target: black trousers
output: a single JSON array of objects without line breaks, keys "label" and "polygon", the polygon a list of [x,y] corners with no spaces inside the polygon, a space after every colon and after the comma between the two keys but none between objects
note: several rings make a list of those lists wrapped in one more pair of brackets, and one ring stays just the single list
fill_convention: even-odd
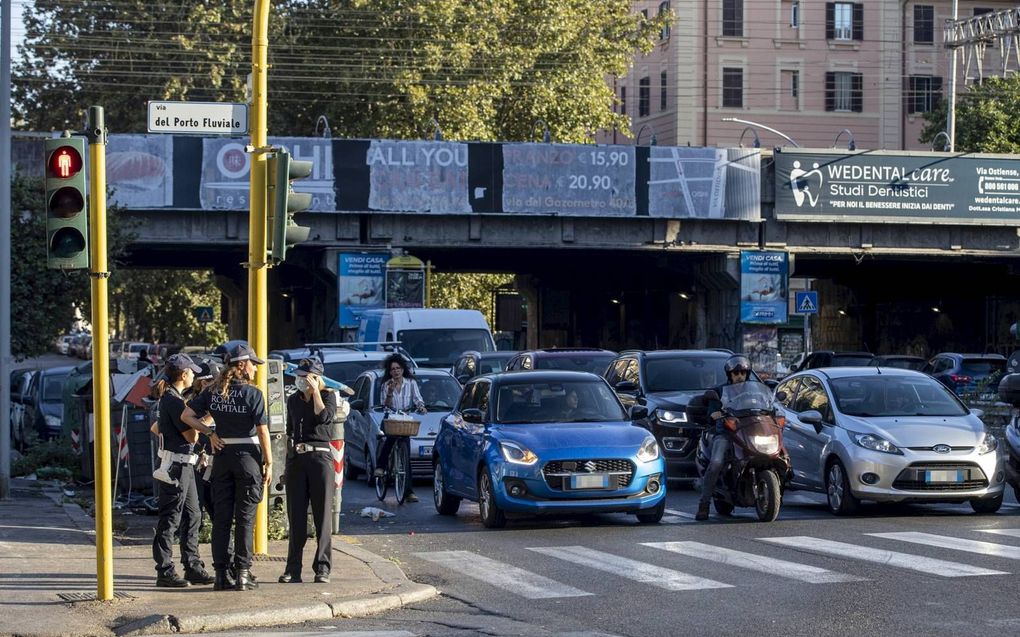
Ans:
[{"label": "black trousers", "polygon": [[159,484],[158,512],[159,516],[152,547],[157,574],[164,575],[174,572],[173,551],[174,536],[180,527],[180,539],[181,561],[185,569],[196,569],[203,566],[198,554],[198,538],[201,521],[201,517],[194,469],[192,465],[174,463],[169,470],[170,476],[179,482],[176,486],[164,483]]},{"label": "black trousers", "polygon": [[230,544],[232,525],[234,542],[234,567],[247,569],[251,567],[253,551],[253,536],[256,511],[263,494],[262,453],[257,445],[228,445],[215,458],[212,475],[213,521],[212,544],[213,564],[216,569],[231,567]]},{"label": "black trousers", "polygon": [[313,569],[315,573],[329,572],[331,568],[331,535],[332,527],[330,517],[332,506],[334,471],[331,453],[315,451],[295,455],[287,460],[286,471],[286,498],[289,527],[289,546],[286,572],[295,575],[301,574],[303,550],[308,536],[307,511],[310,503],[312,511],[317,541]]}]

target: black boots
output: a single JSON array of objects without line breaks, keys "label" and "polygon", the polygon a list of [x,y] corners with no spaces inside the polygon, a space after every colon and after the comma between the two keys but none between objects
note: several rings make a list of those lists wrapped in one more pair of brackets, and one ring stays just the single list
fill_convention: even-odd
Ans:
[{"label": "black boots", "polygon": [[214,583],[215,578],[208,573],[203,566],[200,565],[196,567],[185,569],[184,579],[195,585],[205,585]]},{"label": "black boots", "polygon": [[179,588],[189,587],[191,585],[188,579],[182,578],[174,571],[172,570],[166,573],[158,575],[156,581],[156,587]]},{"label": "black boots", "polygon": [[706,501],[700,501],[699,504],[698,510],[695,517],[695,521],[704,521],[708,520],[709,516],[709,511],[710,503]]},{"label": "black boots", "polygon": [[254,589],[258,588],[258,583],[252,576],[249,569],[245,568],[240,568],[237,572],[235,590],[242,591],[254,590]]},{"label": "black boots", "polygon": [[215,591],[230,590],[236,587],[236,583],[228,568],[216,568],[213,588]]}]

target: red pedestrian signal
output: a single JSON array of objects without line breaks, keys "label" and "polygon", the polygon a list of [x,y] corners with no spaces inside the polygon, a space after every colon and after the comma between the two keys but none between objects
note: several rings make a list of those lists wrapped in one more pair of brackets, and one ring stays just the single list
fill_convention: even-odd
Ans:
[{"label": "red pedestrian signal", "polygon": [[50,154],[47,164],[47,177],[62,179],[66,179],[76,176],[82,169],[84,164],[83,159],[80,153],[75,147],[68,145],[64,145],[59,147]]},{"label": "red pedestrian signal", "polygon": [[44,145],[46,166],[45,171],[47,242],[47,264],[49,268],[64,269],[87,269],[89,265],[88,244],[87,186],[83,157],[86,151],[86,140],[79,137],[46,139]]}]

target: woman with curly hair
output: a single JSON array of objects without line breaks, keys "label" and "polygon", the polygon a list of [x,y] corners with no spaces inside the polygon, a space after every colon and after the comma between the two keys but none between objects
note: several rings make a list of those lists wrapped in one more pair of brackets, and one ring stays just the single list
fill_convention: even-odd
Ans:
[{"label": "woman with curly hair", "polygon": [[[413,408],[420,413],[426,413],[426,406],[412,372],[406,360],[398,353],[394,353],[384,359],[383,364],[383,380],[380,390],[381,404],[387,411],[409,411]],[[385,476],[392,450],[397,438],[390,436],[386,436],[378,456],[375,476],[380,477]],[[411,490],[406,497],[407,502],[417,502],[418,498]]]}]

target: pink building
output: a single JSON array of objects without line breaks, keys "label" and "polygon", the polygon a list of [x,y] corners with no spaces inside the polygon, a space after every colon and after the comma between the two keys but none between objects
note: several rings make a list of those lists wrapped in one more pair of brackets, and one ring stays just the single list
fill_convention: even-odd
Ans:
[{"label": "pink building", "polygon": [[[917,140],[924,125],[923,114],[945,95],[950,62],[950,51],[943,46],[944,21],[953,17],[950,0],[884,0],[833,2],[802,0],[669,0],[636,0],[633,7],[651,16],[670,9],[675,17],[653,52],[638,57],[630,75],[614,80],[618,108],[628,115],[643,145],[655,134],[657,143],[667,145],[728,146],[753,143],[756,131],[764,148],[790,143],[760,127],[745,132],[745,124],[723,121],[724,117],[750,120],[781,131],[804,147],[846,147],[851,132],[858,149],[930,149]],[[1015,3],[959,1],[959,17],[1012,8]],[[1002,47],[990,45],[983,61],[987,76],[1001,69]],[[599,142],[631,143],[623,132],[601,133]],[[965,90],[966,71],[962,50],[958,57],[958,93]],[[977,69],[972,63],[969,75],[976,79]]]}]

